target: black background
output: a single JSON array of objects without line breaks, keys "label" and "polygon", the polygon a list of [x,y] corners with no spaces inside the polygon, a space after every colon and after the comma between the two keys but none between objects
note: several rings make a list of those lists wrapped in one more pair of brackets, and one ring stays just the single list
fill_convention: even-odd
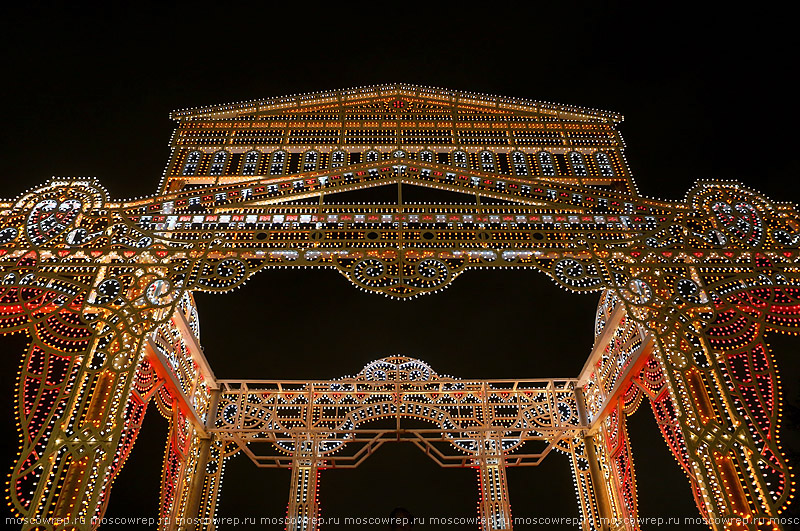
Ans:
[{"label": "black background", "polygon": [[[98,5],[18,7],[3,12],[1,75],[0,196],[10,199],[52,176],[97,176],[115,199],[154,194],[169,155],[170,111],[181,108],[388,82],[403,82],[613,110],[627,116],[621,125],[628,161],[642,195],[679,200],[698,178],[738,179],[776,200],[796,201],[795,31],[784,14],[772,10],[667,4],[662,10],[621,3],[559,3],[558,7],[522,3],[342,5],[318,6],[298,2],[272,6],[236,4],[137,5],[124,11]],[[577,375],[591,347],[596,295],[570,295],[539,274],[517,271],[466,272],[445,292],[404,303],[362,293],[333,271],[284,270],[264,272],[230,295],[197,297],[201,318],[201,341],[219,378],[328,378],[357,372],[368,360],[399,353],[427,360],[438,372],[467,377],[549,377]],[[323,472],[320,491],[323,516],[385,516],[398,505],[418,516],[474,516],[477,497],[475,471],[440,469],[412,446],[386,445],[359,469]],[[644,407],[629,420],[642,516],[682,517],[696,514],[686,480],[661,439],[649,409]],[[167,423],[151,408],[131,459],[115,484],[108,516],[155,516]],[[513,516],[578,516],[567,458],[554,454],[539,467],[508,470]],[[257,470],[242,456],[229,462],[219,508],[220,517],[283,516],[288,494],[288,471]],[[17,337],[2,339],[0,394],[3,458],[10,468],[15,453],[14,384],[22,340]],[[789,451],[798,449],[798,341],[782,336],[773,340],[789,409],[783,438]]]}]

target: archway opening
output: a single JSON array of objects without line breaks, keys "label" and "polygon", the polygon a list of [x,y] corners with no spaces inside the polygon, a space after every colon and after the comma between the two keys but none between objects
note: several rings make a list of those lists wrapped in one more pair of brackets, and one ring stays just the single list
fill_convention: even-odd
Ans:
[{"label": "archway opening", "polygon": [[[329,270],[268,270],[253,277],[243,288],[225,295],[195,294],[201,322],[201,342],[217,378],[330,379],[356,373],[367,363],[387,355],[406,355],[425,361],[439,374],[462,378],[504,378],[577,377],[592,347],[594,317],[599,294],[570,294],[539,273],[526,270],[467,270],[445,291],[401,302],[354,289],[347,279]],[[478,480],[475,469],[442,469],[410,443],[386,444],[356,469],[324,470],[320,476],[320,504],[322,517],[359,512],[350,492],[369,497],[372,501],[364,503],[379,516],[387,516],[395,506],[404,504],[402,496],[389,503],[372,489],[377,478],[402,476],[399,486],[410,480],[425,493],[420,503],[404,507],[416,515],[459,514],[477,518]],[[538,467],[509,468],[512,515],[553,515],[573,517],[579,513],[568,459],[554,452]],[[230,464],[223,482],[220,516],[234,514],[231,483],[251,485],[268,481],[279,502],[270,499],[270,512],[286,511],[290,475],[255,468],[246,458],[236,457]],[[261,499],[244,494],[240,515],[254,514],[243,508],[246,497],[259,504]],[[454,490],[428,489],[429,484],[454,485]],[[403,494],[387,486],[376,492]]]}]

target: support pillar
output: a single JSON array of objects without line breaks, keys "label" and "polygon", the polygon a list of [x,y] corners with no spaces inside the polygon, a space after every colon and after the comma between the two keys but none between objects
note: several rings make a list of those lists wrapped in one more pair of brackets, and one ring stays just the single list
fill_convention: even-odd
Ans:
[{"label": "support pillar", "polygon": [[[754,436],[735,408],[732,393],[716,359],[708,354],[707,337],[702,337],[682,330],[680,334],[659,338],[659,357],[665,377],[671,389],[672,409],[685,448],[676,448],[683,455],[678,458],[690,475],[693,490],[702,515],[706,517],[710,528],[716,531],[760,531],[764,530],[775,531],[782,529],[777,508],[771,502],[758,449]],[[684,367],[674,362],[682,352],[694,352],[701,363],[687,363]]]},{"label": "support pillar", "polygon": [[512,524],[505,463],[501,443],[497,438],[486,436],[478,441],[478,449],[475,461],[478,466],[479,485],[480,491],[479,514],[482,531],[507,530],[512,530]]},{"label": "support pillar", "polygon": [[184,503],[179,504],[177,512],[170,525],[162,528],[177,531],[214,531],[216,528],[214,520],[226,456],[224,451],[225,443],[216,436],[197,440],[196,456],[193,460],[194,465],[188,475],[185,490]]},{"label": "support pillar", "polygon": [[[184,525],[178,529],[189,531],[199,531],[203,529],[202,522],[209,515],[201,513],[207,513],[207,507],[201,508],[201,503],[204,499],[204,491],[209,481],[209,465],[212,445],[220,446],[216,435],[211,434],[198,440],[198,454],[196,470],[192,476],[189,488],[189,497],[187,501],[184,519]],[[219,389],[213,389],[211,393],[211,400],[206,419],[206,426],[209,430],[213,425],[216,414],[216,408],[219,398]],[[214,482],[215,487],[213,494],[216,501],[219,482]],[[213,466],[211,471],[216,472]],[[210,517],[213,518],[213,510]],[[205,502],[208,503],[207,496]]]},{"label": "support pillar", "polygon": [[[625,416],[618,403],[612,411],[602,422],[599,430],[585,430],[582,435],[573,439],[570,444],[573,472],[583,519],[582,527],[586,531],[614,531],[619,530],[638,531],[636,503],[636,486],[631,455],[625,425]],[[583,389],[579,387],[574,390],[581,424],[589,426]]]},{"label": "support pillar", "polygon": [[216,508],[224,472],[225,460],[230,456],[226,451],[226,443],[216,436],[209,440],[209,449],[207,463],[198,476],[200,492],[196,512],[193,518],[194,528],[189,527],[185,531],[216,531],[216,526],[214,520],[216,513]]},{"label": "support pillar", "polygon": [[[613,511],[617,528],[633,531],[639,531],[636,484],[633,461],[627,433],[627,417],[618,403],[610,414],[603,420],[601,429],[602,437],[596,442],[601,443],[593,448],[601,448],[602,454],[601,459],[605,464],[608,474],[607,489],[609,504]],[[596,464],[601,460],[595,459]]]},{"label": "support pillar", "polygon": [[184,516],[179,520],[177,529],[181,530],[192,531],[202,529],[198,520],[199,516],[200,502],[206,477],[205,471],[209,458],[212,441],[211,437],[198,440],[198,452],[197,465],[195,470],[191,477],[191,481],[188,489],[189,495]]},{"label": "support pillar", "polygon": [[[581,527],[583,531],[608,531],[609,525],[613,517],[613,510],[609,501],[607,483],[605,477],[600,468],[595,448],[595,437],[584,430],[583,435],[576,437],[569,441],[570,455],[574,481],[582,518]],[[580,423],[584,426],[589,425],[585,399],[582,387],[578,386],[574,389]]]},{"label": "support pillar", "polygon": [[605,531],[611,529],[610,523],[613,518],[613,509],[609,498],[607,482],[605,476],[600,468],[596,448],[595,436],[585,436],[583,440],[585,451],[585,455],[588,462],[588,468],[591,479],[592,489],[600,519],[596,528]]},{"label": "support pillar", "polygon": [[200,441],[196,440],[195,431],[186,417],[173,402],[173,408],[167,445],[162,472],[159,517],[159,531],[177,531],[179,525],[184,514],[187,491],[195,471],[195,465],[198,457],[197,452]]},{"label": "support pillar", "polygon": [[609,456],[603,436],[598,433],[594,435],[579,436],[572,439],[569,444],[571,452],[571,465],[581,511],[583,531],[616,531],[621,530],[632,531],[640,529],[635,517],[627,514],[623,506],[625,502],[619,486],[623,478],[617,478],[617,469],[613,459]]},{"label": "support pillar", "polygon": [[[55,525],[53,529],[88,530],[95,528],[105,506],[104,498],[108,496],[111,478],[116,470],[124,428],[127,399],[137,367],[136,361],[141,341],[131,338],[130,349],[117,349],[116,358],[124,360],[117,367],[111,366],[96,372],[85,364],[78,372],[76,385],[40,459],[42,473],[27,513],[29,517],[47,518],[60,523]],[[94,344],[86,356],[89,360],[98,355]],[[23,524],[23,530],[41,528],[37,523]]]},{"label": "support pillar", "polygon": [[317,531],[318,525],[319,509],[317,495],[319,468],[320,464],[317,453],[318,442],[310,434],[301,434],[294,440],[294,455],[292,460],[290,493],[287,511],[286,531]]}]

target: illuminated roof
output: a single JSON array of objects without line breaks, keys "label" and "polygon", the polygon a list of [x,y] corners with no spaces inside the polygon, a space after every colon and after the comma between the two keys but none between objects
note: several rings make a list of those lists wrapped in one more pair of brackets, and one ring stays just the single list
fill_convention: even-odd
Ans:
[{"label": "illuminated roof", "polygon": [[603,110],[516,98],[489,95],[402,83],[396,83],[293,95],[177,110],[171,113],[171,119],[178,121],[194,117],[227,118],[243,114],[262,113],[289,110],[298,110],[318,105],[349,106],[372,100],[395,97],[402,98],[423,99],[430,103],[438,102],[444,106],[471,108],[483,108],[494,111],[526,112],[557,115],[564,119],[602,119],[620,123],[623,119],[623,115]]}]

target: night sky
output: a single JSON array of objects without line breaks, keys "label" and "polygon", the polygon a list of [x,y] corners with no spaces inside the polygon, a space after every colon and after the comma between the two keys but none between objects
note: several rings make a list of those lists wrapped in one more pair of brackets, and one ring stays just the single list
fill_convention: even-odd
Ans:
[{"label": "night sky", "polygon": [[[1,197],[10,199],[53,176],[97,176],[115,199],[153,194],[168,160],[173,109],[383,83],[401,82],[605,109],[621,113],[627,159],[642,195],[680,200],[698,178],[738,179],[776,200],[797,201],[796,140],[795,29],[779,13],[675,6],[660,11],[599,2],[588,5],[561,3],[559,9],[508,3],[431,7],[404,3],[324,8],[294,2],[287,8],[236,6],[132,7],[126,12],[83,7],[40,7],[6,10],[2,26],[2,127],[0,131]],[[201,316],[201,342],[218,378],[331,378],[357,372],[368,361],[395,353],[421,358],[442,374],[488,378],[577,376],[590,350],[597,295],[572,295],[533,271],[467,271],[446,291],[404,303],[359,291],[333,270],[285,270],[264,272],[232,294],[196,296]],[[321,473],[322,516],[385,516],[401,505],[417,516],[474,516],[478,493],[474,470],[441,469],[411,445],[386,445],[360,468]],[[629,421],[642,516],[695,516],[687,481],[661,439],[649,408],[644,405]],[[151,407],[132,457],[115,484],[108,516],[155,516],[167,422]],[[540,468],[508,469],[513,516],[578,516],[568,460],[553,453]],[[283,516],[288,496],[289,471],[256,469],[244,456],[230,460],[219,507],[220,516]],[[0,341],[0,390],[3,469],[9,470],[17,447],[12,404],[22,338],[16,337]],[[789,410],[800,402],[798,340],[781,336],[772,340]],[[797,452],[800,444],[797,413],[783,429],[787,450]]]}]

